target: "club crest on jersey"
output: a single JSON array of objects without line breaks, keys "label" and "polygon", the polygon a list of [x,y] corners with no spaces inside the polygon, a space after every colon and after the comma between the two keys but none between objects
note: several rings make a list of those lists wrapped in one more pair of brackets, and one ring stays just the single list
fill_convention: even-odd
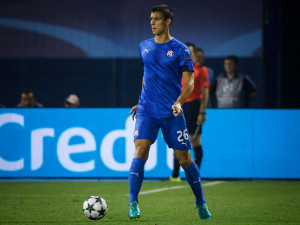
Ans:
[{"label": "club crest on jersey", "polygon": [[169,57],[173,57],[174,53],[172,50],[169,50],[167,53],[168,58]]},{"label": "club crest on jersey", "polygon": [[137,130],[134,132],[134,135],[136,138],[139,134],[139,130]]}]

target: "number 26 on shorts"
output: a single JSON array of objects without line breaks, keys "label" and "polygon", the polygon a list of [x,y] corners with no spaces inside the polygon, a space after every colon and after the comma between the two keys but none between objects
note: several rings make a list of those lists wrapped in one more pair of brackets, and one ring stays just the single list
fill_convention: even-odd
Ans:
[{"label": "number 26 on shorts", "polygon": [[179,134],[178,137],[177,141],[178,140],[180,142],[187,141],[189,138],[187,131],[187,129],[183,130],[185,131],[179,131],[181,130],[177,131],[177,134]]}]

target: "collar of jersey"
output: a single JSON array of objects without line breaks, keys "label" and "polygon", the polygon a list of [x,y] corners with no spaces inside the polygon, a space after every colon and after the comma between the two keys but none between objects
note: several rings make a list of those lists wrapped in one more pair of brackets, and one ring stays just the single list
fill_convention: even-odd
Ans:
[{"label": "collar of jersey", "polygon": [[155,40],[155,38],[152,39],[155,44],[160,45],[168,44],[169,43],[175,39],[173,36],[172,39],[164,43],[157,43]]}]

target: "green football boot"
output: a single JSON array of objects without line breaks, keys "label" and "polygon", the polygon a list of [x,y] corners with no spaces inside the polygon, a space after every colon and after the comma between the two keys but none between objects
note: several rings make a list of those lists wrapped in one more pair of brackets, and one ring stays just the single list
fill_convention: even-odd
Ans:
[{"label": "green football boot", "polygon": [[204,205],[197,205],[196,208],[197,206],[199,216],[201,220],[212,220],[212,216],[207,206],[207,204],[202,204]]},{"label": "green football boot", "polygon": [[141,215],[141,214],[137,201],[133,201],[135,202],[129,203],[128,207],[129,205],[129,214],[128,214],[130,219],[133,220],[131,219],[136,219],[140,217]]},{"label": "green football boot", "polygon": [[179,177],[173,178],[175,177],[171,176],[169,178],[171,182],[181,182],[181,178]]}]

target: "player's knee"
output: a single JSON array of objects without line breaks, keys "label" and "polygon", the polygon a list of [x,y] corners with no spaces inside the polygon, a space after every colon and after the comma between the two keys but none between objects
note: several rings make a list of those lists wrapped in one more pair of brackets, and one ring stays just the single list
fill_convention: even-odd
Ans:
[{"label": "player's knee", "polygon": [[141,158],[146,161],[148,158],[149,153],[149,149],[147,147],[140,145],[142,146],[136,146],[135,157],[140,158]]},{"label": "player's knee", "polygon": [[190,158],[186,157],[182,157],[178,160],[180,164],[183,168],[187,168],[191,165],[192,161]]}]

